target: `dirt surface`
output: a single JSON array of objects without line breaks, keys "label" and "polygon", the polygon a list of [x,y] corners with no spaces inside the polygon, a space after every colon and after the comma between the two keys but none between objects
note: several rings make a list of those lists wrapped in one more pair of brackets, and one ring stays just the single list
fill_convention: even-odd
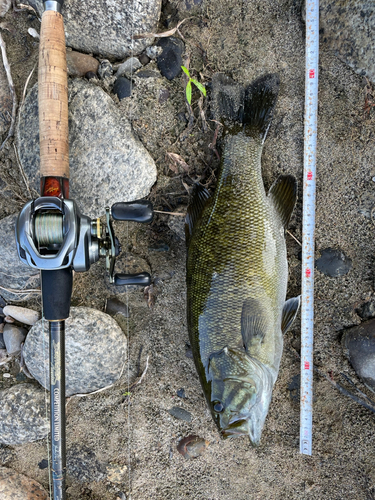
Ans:
[{"label": "dirt surface", "polygon": [[[129,338],[129,367],[115,387],[96,395],[67,401],[68,493],[68,499],[114,500],[118,498],[149,499],[243,500],[252,499],[347,499],[366,500],[375,499],[375,415],[337,391],[324,377],[314,377],[313,456],[299,455],[299,361],[297,353],[300,336],[299,319],[286,335],[284,352],[260,446],[252,449],[247,438],[221,441],[208,411],[192,359],[188,357],[188,338],[186,321],[185,244],[168,225],[173,216],[157,214],[152,224],[144,228],[117,222],[115,229],[124,249],[118,265],[122,271],[128,258],[151,270],[155,280],[151,309],[140,290],[115,289],[106,283],[102,261],[84,275],[76,275],[73,304],[104,309],[105,299],[116,294],[130,305],[130,320],[121,324]],[[364,112],[366,82],[321,45],[320,57],[316,253],[328,247],[339,248],[354,261],[350,273],[334,279],[316,272],[315,362],[319,369],[350,389],[340,374],[345,373],[365,392],[344,354],[340,343],[343,329],[361,322],[356,311],[364,302],[374,300],[374,226],[371,212],[375,204],[375,159],[374,140],[375,108]],[[301,15],[301,2],[289,0],[242,2],[230,0],[197,1],[192,11],[185,8],[194,2],[164,2],[160,32],[175,26],[179,19],[194,16],[181,27],[192,75],[208,85],[213,73],[221,70],[244,84],[267,72],[278,72],[281,80],[280,96],[263,153],[263,174],[267,189],[280,172],[294,174],[302,186],[303,156],[304,64],[304,26]],[[205,133],[198,105],[199,92],[193,91],[194,120],[190,128],[185,119],[184,76],[170,82],[164,79],[137,79],[132,99],[122,101],[118,106],[130,116],[135,131],[158,165],[158,180],[149,197],[157,210],[185,212],[188,199],[187,189],[196,178],[212,189],[219,160],[211,147],[216,129],[204,99],[203,106],[209,128]],[[29,26],[39,29],[38,21],[25,12],[9,13],[5,19],[12,32],[3,32],[18,96],[21,96],[28,75],[37,60],[37,43],[26,34]],[[0,217],[17,212],[27,198],[11,140],[0,156]],[[48,456],[45,440],[14,448],[2,447],[0,455],[4,464],[48,486],[48,472],[37,465]],[[300,294],[300,246],[288,234],[287,241],[290,268],[289,297]],[[177,442],[192,433],[210,441],[203,456],[188,461],[176,451]],[[288,230],[301,241],[302,192]],[[166,411],[174,406],[180,406],[192,414],[191,422],[176,419]],[[165,153],[178,153],[190,168],[175,165]],[[148,371],[140,384],[128,391],[145,368],[148,357]],[[37,297],[21,305],[41,308]],[[0,383],[0,388],[18,381],[14,377]],[[180,387],[185,389],[186,399],[176,396]],[[164,252],[155,251],[163,242]]]}]

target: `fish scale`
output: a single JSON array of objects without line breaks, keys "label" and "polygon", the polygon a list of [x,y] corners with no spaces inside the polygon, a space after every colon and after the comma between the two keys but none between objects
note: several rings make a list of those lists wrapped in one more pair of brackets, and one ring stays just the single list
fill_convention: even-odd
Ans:
[{"label": "fish scale", "polygon": [[[275,80],[272,75],[266,78],[263,90],[259,82],[254,83],[254,95],[237,87],[240,91],[239,106],[244,98],[243,116],[251,121],[243,126],[226,126],[222,159],[215,193],[210,198],[208,192],[198,188],[187,216],[187,303],[189,335],[194,359],[203,389],[213,417],[223,437],[236,436],[247,433],[254,444],[258,443],[271,398],[273,384],[277,377],[282,351],[282,318],[286,330],[298,310],[299,299],[285,307],[288,271],[284,225],[288,221],[295,202],[295,180],[285,175],[266,195],[261,173],[261,157],[264,139],[268,125],[263,123],[264,117],[269,120],[271,114],[267,108],[265,113],[257,113],[257,92],[260,92],[260,104],[273,108],[276,99],[273,93]],[[234,110],[234,105],[227,106],[226,95],[222,93],[219,98],[225,109]],[[246,95],[255,107],[255,121],[251,110],[246,109]],[[222,78],[225,84],[230,87],[230,79]]]}]

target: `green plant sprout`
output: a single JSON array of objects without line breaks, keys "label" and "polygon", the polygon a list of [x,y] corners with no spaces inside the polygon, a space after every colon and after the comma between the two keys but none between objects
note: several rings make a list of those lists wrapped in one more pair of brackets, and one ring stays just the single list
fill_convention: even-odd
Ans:
[{"label": "green plant sprout", "polygon": [[192,83],[197,87],[204,96],[206,96],[206,90],[204,86],[195,79],[191,77],[189,71],[186,67],[182,66],[181,67],[182,69],[187,76],[188,76],[189,80],[186,86],[186,98],[189,105],[191,105],[192,91]]}]

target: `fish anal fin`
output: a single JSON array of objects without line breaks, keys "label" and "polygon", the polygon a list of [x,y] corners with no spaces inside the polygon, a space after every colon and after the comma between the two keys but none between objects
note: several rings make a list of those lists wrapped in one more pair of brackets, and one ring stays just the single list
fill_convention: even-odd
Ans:
[{"label": "fish anal fin", "polygon": [[281,328],[283,335],[287,331],[292,324],[296,317],[300,306],[300,295],[287,300],[284,305],[282,313]]},{"label": "fish anal fin", "polygon": [[273,204],[280,217],[281,224],[286,228],[290,220],[297,198],[297,180],[291,175],[280,175],[272,185],[268,193],[268,197]]},{"label": "fish anal fin", "polygon": [[185,228],[186,244],[188,248],[190,241],[193,231],[193,229],[197,221],[200,217],[205,206],[207,202],[210,197],[208,190],[203,186],[201,184],[197,183],[194,188],[193,196],[190,204],[187,210],[187,214],[185,220]]},{"label": "fish anal fin", "polygon": [[253,348],[260,345],[264,338],[266,331],[266,323],[260,301],[252,298],[247,298],[243,304],[241,318],[241,332],[244,346],[247,352]]}]

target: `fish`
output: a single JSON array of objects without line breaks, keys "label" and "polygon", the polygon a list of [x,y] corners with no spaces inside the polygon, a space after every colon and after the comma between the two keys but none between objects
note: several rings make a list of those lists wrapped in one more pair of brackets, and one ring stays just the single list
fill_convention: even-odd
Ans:
[{"label": "fish", "polygon": [[187,295],[187,324],[194,361],[211,414],[223,439],[248,435],[253,446],[259,444],[279,369],[283,346],[283,335],[291,325],[297,315],[300,303],[300,296],[286,300],[288,275],[288,269],[285,233],[297,199],[297,180],[291,175],[280,175],[266,194],[261,171],[261,159],[263,147],[271,122],[279,91],[279,77],[274,74],[263,75],[247,86],[237,83],[224,74],[215,74],[212,81],[212,106],[214,117],[223,123],[223,147],[216,188],[212,195],[202,184],[197,184],[185,220],[187,250],[186,273]]}]

